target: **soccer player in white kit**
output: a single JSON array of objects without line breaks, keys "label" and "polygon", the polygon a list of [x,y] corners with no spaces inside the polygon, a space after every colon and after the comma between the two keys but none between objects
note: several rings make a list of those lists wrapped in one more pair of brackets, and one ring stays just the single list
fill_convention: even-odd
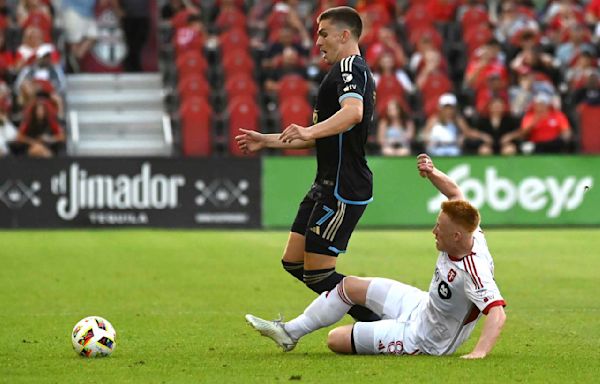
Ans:
[{"label": "soccer player in white kit", "polygon": [[288,322],[265,320],[252,315],[246,315],[246,320],[263,335],[271,338],[286,351],[292,350],[301,337],[318,329],[329,326],[340,320],[353,305],[358,304],[368,308],[381,317],[382,321],[370,322],[361,322],[336,328],[329,332],[327,342],[330,350],[339,353],[374,354],[420,354],[443,355],[452,354],[470,335],[482,313],[487,316],[480,337],[472,352],[461,357],[469,359],[484,358],[493,349],[506,319],[504,310],[505,302],[494,279],[494,265],[483,232],[479,226],[480,217],[477,209],[464,199],[464,195],[455,182],[435,167],[429,156],[422,154],[417,157],[417,168],[421,176],[426,178],[449,199],[443,203],[433,232],[439,253],[434,274],[428,292],[390,279],[347,276],[333,290],[323,293],[306,308],[303,314]]}]

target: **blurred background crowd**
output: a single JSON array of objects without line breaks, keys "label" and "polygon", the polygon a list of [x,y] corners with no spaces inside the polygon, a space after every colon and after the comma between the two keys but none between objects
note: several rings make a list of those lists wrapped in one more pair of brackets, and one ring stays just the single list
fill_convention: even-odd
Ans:
[{"label": "blurred background crowd", "polygon": [[[424,151],[436,156],[549,153],[600,152],[597,142],[600,111],[600,73],[598,67],[600,0],[502,0],[396,0],[322,0],[318,1],[236,0],[0,0],[0,153],[48,157],[64,151],[66,94],[65,74],[86,71],[86,56],[98,42],[101,10],[110,10],[123,49],[114,49],[112,55],[120,58],[120,72],[149,71],[143,51],[153,33],[152,23],[157,23],[158,47],[156,55],[166,94],[164,107],[173,119],[176,153],[186,156],[241,155],[233,140],[239,127],[277,133],[291,123],[311,125],[312,105],[318,85],[328,70],[315,46],[316,18],[326,7],[352,5],[362,14],[364,25],[360,46],[376,80],[376,114],[368,145],[369,154],[404,156]],[[288,151],[284,154],[303,155],[310,151]]]}]

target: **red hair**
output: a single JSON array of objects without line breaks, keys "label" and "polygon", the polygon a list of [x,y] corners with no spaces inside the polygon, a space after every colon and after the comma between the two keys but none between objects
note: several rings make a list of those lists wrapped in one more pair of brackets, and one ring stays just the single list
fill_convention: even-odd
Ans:
[{"label": "red hair", "polygon": [[480,215],[478,210],[471,204],[467,201],[463,200],[451,200],[447,201],[444,201],[441,206],[442,211],[449,217],[452,222],[460,226],[470,233],[474,232],[478,226],[480,221]]}]

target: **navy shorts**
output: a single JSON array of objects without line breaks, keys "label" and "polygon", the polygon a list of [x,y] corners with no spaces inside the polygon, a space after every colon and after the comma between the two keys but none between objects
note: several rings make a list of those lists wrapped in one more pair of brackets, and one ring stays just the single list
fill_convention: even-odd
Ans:
[{"label": "navy shorts", "polygon": [[334,256],[345,252],[352,233],[365,210],[367,205],[357,205],[347,204],[336,199],[333,192],[334,187],[314,183],[300,204],[296,217],[292,225],[291,231],[305,236],[305,252]]}]

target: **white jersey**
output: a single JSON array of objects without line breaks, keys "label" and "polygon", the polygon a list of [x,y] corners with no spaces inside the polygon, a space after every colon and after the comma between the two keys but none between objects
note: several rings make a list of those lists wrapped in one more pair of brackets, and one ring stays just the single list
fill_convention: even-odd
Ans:
[{"label": "white jersey", "polygon": [[472,252],[462,259],[457,259],[443,251],[439,254],[434,275],[431,282],[428,295],[411,314],[408,328],[413,344],[423,353],[438,355],[451,354],[469,337],[481,313],[487,314],[490,308],[497,305],[506,305],[494,280],[494,265],[483,233],[479,227],[474,234],[474,241]]}]

